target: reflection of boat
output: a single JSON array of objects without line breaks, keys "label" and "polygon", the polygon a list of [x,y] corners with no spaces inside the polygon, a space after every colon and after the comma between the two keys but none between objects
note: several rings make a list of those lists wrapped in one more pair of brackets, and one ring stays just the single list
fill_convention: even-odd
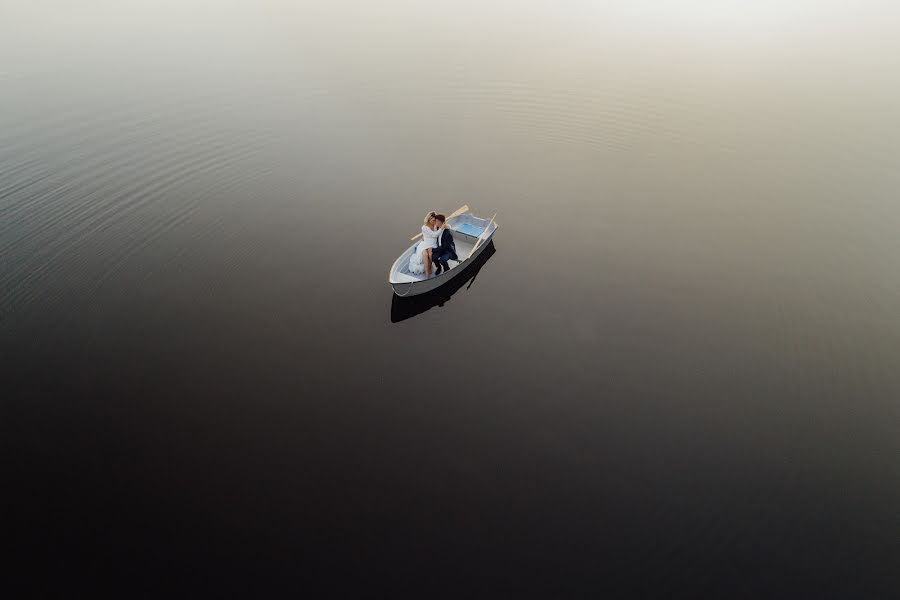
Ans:
[{"label": "reflection of boat", "polygon": [[450,269],[441,274],[427,278],[423,275],[412,274],[409,270],[410,258],[417,244],[410,247],[395,261],[390,270],[389,281],[396,295],[403,297],[424,294],[445,285],[460,275],[470,261],[477,259],[491,241],[498,226],[494,219],[483,219],[470,214],[452,215],[447,221],[448,228],[452,231],[459,261],[450,261]]},{"label": "reflection of boat", "polygon": [[482,267],[493,255],[496,251],[492,240],[482,246],[483,249],[476,258],[464,262],[458,269],[459,273],[445,285],[427,293],[408,298],[400,297],[394,293],[392,298],[391,315],[391,322],[396,323],[418,315],[436,306],[441,306],[446,302],[450,300],[451,296],[468,283],[467,289],[471,286]]}]

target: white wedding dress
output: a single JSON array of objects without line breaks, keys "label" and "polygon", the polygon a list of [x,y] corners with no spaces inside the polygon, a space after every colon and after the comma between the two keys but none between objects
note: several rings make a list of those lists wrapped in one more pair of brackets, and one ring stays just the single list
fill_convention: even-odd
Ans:
[{"label": "white wedding dress", "polygon": [[418,243],[409,260],[409,273],[417,275],[421,275],[425,273],[425,266],[422,257],[423,251],[428,248],[437,248],[437,240],[441,230],[433,231],[426,226],[422,226],[423,240]]},{"label": "white wedding dress", "polygon": [[424,241],[417,244],[416,248],[410,257],[409,264],[409,271],[411,274],[420,275],[424,274],[425,270],[422,256],[423,250],[429,247]]}]

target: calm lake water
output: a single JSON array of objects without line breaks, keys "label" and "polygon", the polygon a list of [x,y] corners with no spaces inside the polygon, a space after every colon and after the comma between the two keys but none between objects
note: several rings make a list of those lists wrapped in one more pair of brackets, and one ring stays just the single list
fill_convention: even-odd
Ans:
[{"label": "calm lake water", "polygon": [[[888,598],[900,591],[900,10],[889,2],[314,2],[7,2],[0,17],[0,346],[7,543],[38,576],[24,581],[34,594],[110,589],[123,597],[190,591],[247,596],[430,597],[549,597]],[[464,203],[501,224],[492,253],[456,291],[413,303],[394,301],[386,273],[430,208],[451,212]]]}]

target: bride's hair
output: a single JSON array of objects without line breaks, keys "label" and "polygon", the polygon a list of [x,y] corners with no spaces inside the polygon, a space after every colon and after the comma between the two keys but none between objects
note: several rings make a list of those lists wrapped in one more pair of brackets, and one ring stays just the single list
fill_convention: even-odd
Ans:
[{"label": "bride's hair", "polygon": [[424,225],[428,225],[430,220],[436,217],[436,212],[434,211],[429,211],[431,212],[427,213],[423,221]]}]

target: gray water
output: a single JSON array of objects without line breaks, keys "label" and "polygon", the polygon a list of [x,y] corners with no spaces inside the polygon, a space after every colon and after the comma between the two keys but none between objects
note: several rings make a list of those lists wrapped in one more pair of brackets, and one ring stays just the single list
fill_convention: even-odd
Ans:
[{"label": "gray water", "polygon": [[[107,588],[124,597],[174,593],[362,597],[567,597],[888,598],[900,592],[900,31],[900,10],[888,2],[242,2],[6,2],[0,18],[0,344],[7,542],[37,575],[23,583],[38,597],[61,588],[67,595]],[[431,208],[450,212],[464,203],[501,223],[490,256],[456,288],[420,301],[398,302],[386,282],[387,271]]]}]

